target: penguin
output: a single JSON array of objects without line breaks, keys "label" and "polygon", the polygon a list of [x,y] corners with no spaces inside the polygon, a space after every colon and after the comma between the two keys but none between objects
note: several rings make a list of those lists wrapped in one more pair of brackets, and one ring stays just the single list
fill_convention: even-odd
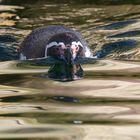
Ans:
[{"label": "penguin", "polygon": [[55,60],[61,61],[63,63],[54,63],[50,68],[48,72],[48,76],[49,78],[63,81],[67,81],[78,80],[82,78],[83,78],[83,70],[80,64],[75,62],[81,57],[89,57],[93,56],[86,42],[80,33],[70,28],[64,26],[56,25],[52,25],[45,27],[41,27],[34,30],[26,37],[25,38],[21,44],[20,50],[20,60],[29,60],[47,58],[51,57]]}]

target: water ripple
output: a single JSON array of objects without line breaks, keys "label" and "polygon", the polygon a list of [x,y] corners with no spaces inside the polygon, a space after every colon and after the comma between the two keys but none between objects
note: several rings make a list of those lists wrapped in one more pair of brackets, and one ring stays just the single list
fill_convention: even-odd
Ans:
[{"label": "water ripple", "polygon": [[[0,62],[0,122],[1,126],[0,131],[0,139],[41,140],[39,139],[50,140],[103,140],[107,139],[114,140],[139,140],[140,136],[140,104],[139,106],[140,98],[140,88],[139,84],[140,72],[140,66],[139,62],[140,58],[139,44],[140,40],[139,36],[140,32],[139,28],[140,6],[131,4],[127,5],[105,5],[112,3],[111,1],[104,3],[104,5],[95,5],[84,1],[71,1],[68,3],[62,2],[58,4],[57,1],[50,1],[40,0],[36,1],[30,0],[21,1],[13,0],[1,0],[3,5],[0,5],[0,60],[11,60],[13,57],[17,59],[17,51],[23,39],[36,27],[58,24],[65,25],[80,31],[89,44],[94,55],[95,56],[100,59],[93,64],[83,65],[85,73],[84,79],[78,81],[66,82],[53,81],[47,78],[47,74],[48,66],[34,65],[27,63],[22,63],[18,60],[14,61],[10,61]],[[100,4],[100,1],[92,3]],[[130,1],[125,1],[125,3],[130,3]]]}]

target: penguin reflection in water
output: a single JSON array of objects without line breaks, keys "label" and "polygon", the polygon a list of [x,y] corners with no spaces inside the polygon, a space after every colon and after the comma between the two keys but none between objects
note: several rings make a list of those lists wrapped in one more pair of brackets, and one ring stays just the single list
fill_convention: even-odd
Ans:
[{"label": "penguin reflection in water", "polygon": [[[20,60],[25,60],[23,61],[29,60],[33,60],[46,59],[47,62],[53,64],[50,68],[48,72],[48,76],[49,78],[63,81],[68,81],[81,79],[83,76],[83,70],[80,64],[80,58],[89,58],[93,55],[88,47],[86,42],[79,33],[69,28],[62,26],[54,25],[46,27],[38,28],[32,31],[24,40],[21,45],[20,52]],[[47,60],[51,59],[50,60],[50,61]]]}]

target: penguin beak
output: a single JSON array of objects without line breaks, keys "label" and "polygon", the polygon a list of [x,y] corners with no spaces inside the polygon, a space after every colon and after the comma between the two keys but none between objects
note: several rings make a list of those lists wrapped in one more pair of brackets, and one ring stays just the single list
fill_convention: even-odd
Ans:
[{"label": "penguin beak", "polygon": [[66,73],[67,73],[66,76],[67,74],[66,78],[67,77],[66,79],[71,81],[72,79],[73,81],[73,70],[74,60],[72,55],[72,51],[70,47],[67,47],[65,51],[65,59],[66,65],[64,65]]},{"label": "penguin beak", "polygon": [[65,57],[67,64],[73,64],[74,60],[71,48],[69,47],[68,47],[65,52]]}]

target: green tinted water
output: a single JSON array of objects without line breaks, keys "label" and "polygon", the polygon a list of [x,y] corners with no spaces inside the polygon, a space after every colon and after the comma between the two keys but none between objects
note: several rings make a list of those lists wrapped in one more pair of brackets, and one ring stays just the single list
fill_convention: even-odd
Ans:
[{"label": "green tinted water", "polygon": [[[79,2],[62,3],[48,2],[39,0],[37,1],[24,2],[5,0],[0,4],[0,35],[11,35],[16,38],[17,41],[9,42],[8,41],[0,42],[0,46],[6,46],[18,48],[21,45],[19,45],[26,35],[30,33],[32,29],[42,26],[46,26],[52,24],[59,24],[74,28],[81,32],[87,41],[93,52],[93,54],[103,59],[89,65],[84,65],[85,74],[84,79],[71,82],[64,82],[54,81],[47,78],[47,73],[48,67],[44,66],[32,66],[28,64],[22,64],[17,61],[8,61],[0,62],[0,138],[3,139],[32,140],[39,140],[43,139],[48,140],[129,140],[139,140],[140,136],[140,93],[139,95],[140,88],[139,79],[140,75],[139,50],[139,42],[140,38],[139,30],[140,24],[139,20],[140,14],[140,6],[128,4],[122,5],[98,5]],[[115,37],[110,37],[114,35],[118,35]]]}]

